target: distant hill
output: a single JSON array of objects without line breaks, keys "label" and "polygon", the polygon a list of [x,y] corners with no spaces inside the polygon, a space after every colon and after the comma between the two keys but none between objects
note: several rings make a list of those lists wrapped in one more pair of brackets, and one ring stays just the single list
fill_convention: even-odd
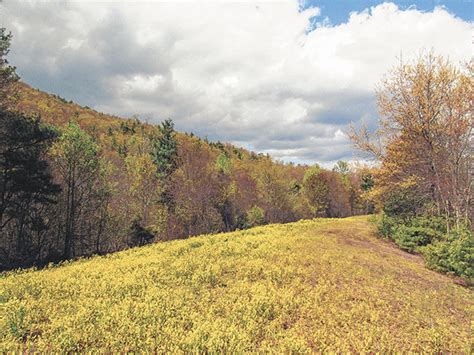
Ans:
[{"label": "distant hill", "polygon": [[113,352],[130,351],[238,353],[245,352],[360,352],[383,353],[392,352],[469,353],[471,337],[470,323],[474,304],[469,290],[455,284],[447,277],[426,269],[420,257],[400,251],[396,246],[373,236],[374,227],[365,216],[345,219],[329,219],[307,220],[285,225],[271,225],[231,233],[201,236],[181,241],[173,241],[151,245],[101,257],[71,262],[40,271],[29,270],[5,274],[0,280],[0,297],[2,312],[0,319],[0,348],[4,351],[72,352],[103,351]]}]

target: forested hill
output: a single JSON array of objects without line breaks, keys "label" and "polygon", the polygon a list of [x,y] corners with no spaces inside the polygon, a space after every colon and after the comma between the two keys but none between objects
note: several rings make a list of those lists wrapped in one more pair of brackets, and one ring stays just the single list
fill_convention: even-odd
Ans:
[{"label": "forested hill", "polygon": [[[67,125],[71,121],[77,122],[82,129],[100,139],[105,134],[110,134],[111,131],[117,130],[126,131],[126,133],[134,133],[138,126],[145,131],[149,132],[154,129],[152,124],[148,124],[133,118],[124,118],[96,111],[86,106],[84,107],[70,100],[65,99],[59,95],[51,94],[45,92],[34,88],[23,82],[18,82],[19,93],[18,98],[12,106],[13,109],[23,113],[31,117],[39,116],[43,123],[51,124],[59,127]],[[242,148],[239,148],[226,144],[227,149],[236,153],[244,157],[249,157],[251,153]],[[178,139],[182,138],[181,132],[176,132]],[[101,147],[108,150],[108,145]]]},{"label": "forested hill", "polygon": [[44,122],[57,125],[65,125],[72,119],[76,120],[84,129],[90,129],[94,124],[100,130],[106,130],[109,125],[120,123],[123,119],[118,117],[106,114],[100,113],[89,108],[80,106],[72,101],[69,101],[57,95],[49,94],[40,90],[33,88],[25,83],[20,82],[17,84],[19,88],[19,95],[18,99],[12,107],[28,115],[40,115]]},{"label": "forested hill", "polygon": [[[134,135],[140,132],[151,133],[156,127],[155,125],[146,123],[136,118],[124,118],[96,111],[87,106],[83,107],[71,100],[67,100],[59,95],[51,94],[45,92],[34,88],[23,82],[18,82],[19,91],[18,98],[11,107],[13,110],[18,111],[30,117],[40,117],[41,122],[59,127],[65,126],[71,121],[75,122],[85,131],[96,138],[101,145],[101,148],[108,153],[113,153],[114,150],[120,150],[119,141],[123,140],[123,137],[119,137],[122,133],[125,135]],[[201,139],[195,136],[195,139],[199,140],[212,151],[215,153],[220,153],[224,151],[226,155],[233,155],[241,160],[261,158],[269,158],[269,155],[258,154],[249,151],[243,148],[234,146],[228,143],[224,144],[220,142],[210,142],[206,139]],[[186,134],[188,133],[175,132],[177,140],[185,140],[184,136],[194,137],[194,133]],[[115,140],[108,141],[104,136],[115,136]],[[125,150],[126,143],[122,142]],[[273,161],[276,164],[281,165],[281,163]],[[304,167],[297,169],[302,171]],[[111,142],[116,145],[110,145]]]},{"label": "forested hill", "polygon": [[[365,168],[350,167],[346,162],[340,162],[330,171],[316,165],[311,167],[277,162],[267,155],[259,154],[221,142],[209,142],[191,134],[175,132],[173,121],[167,120],[158,125],[146,124],[137,119],[125,119],[97,112],[57,96],[45,93],[19,82],[18,98],[10,109],[20,114],[7,114],[2,129],[12,146],[5,148],[15,156],[16,141],[39,141],[22,153],[25,157],[43,158],[45,164],[35,165],[38,171],[31,175],[31,165],[27,160],[18,162],[28,178],[24,181],[25,187],[10,185],[19,191],[25,191],[35,184],[42,188],[35,192],[34,199],[13,193],[4,204],[9,215],[3,214],[0,269],[41,264],[95,254],[102,254],[156,241],[183,238],[193,235],[246,228],[267,223],[283,223],[311,217],[342,217],[372,212],[373,206],[363,198],[373,184],[370,171]],[[17,174],[6,166],[6,174]],[[56,187],[47,181],[49,173]]]}]

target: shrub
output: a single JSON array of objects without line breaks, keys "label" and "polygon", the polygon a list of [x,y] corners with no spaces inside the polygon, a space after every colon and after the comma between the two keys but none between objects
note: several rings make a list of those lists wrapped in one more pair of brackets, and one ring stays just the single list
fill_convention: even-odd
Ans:
[{"label": "shrub", "polygon": [[403,249],[411,252],[415,251],[418,247],[427,245],[436,239],[440,237],[440,233],[437,231],[431,228],[404,225],[402,224],[395,229],[393,234],[393,238],[397,245],[398,245]]},{"label": "shrub", "polygon": [[406,219],[416,215],[426,206],[427,202],[423,195],[421,195],[416,191],[408,189],[398,189],[386,194],[383,199],[383,209],[384,213],[390,216],[395,216]]},{"label": "shrub", "polygon": [[265,216],[264,211],[263,209],[257,206],[254,206],[248,210],[246,218],[246,223],[248,227],[252,227],[264,224],[265,220]]},{"label": "shrub", "polygon": [[392,239],[400,248],[409,252],[417,251],[421,252],[428,267],[439,272],[442,272],[459,276],[469,280],[474,279],[474,237],[471,230],[467,227],[460,228],[447,234],[445,218],[436,216],[421,216],[409,218],[403,218],[391,216],[383,212],[378,220],[378,232],[380,236]]},{"label": "shrub", "polygon": [[137,246],[142,246],[148,244],[152,242],[154,238],[154,234],[147,228],[143,227],[138,220],[135,220],[132,224],[130,231],[130,246],[134,247]]},{"label": "shrub", "polygon": [[474,277],[474,237],[471,230],[465,229],[460,229],[449,234],[445,240],[437,241],[430,245],[420,248],[428,267],[437,271],[460,276],[472,280]]},{"label": "shrub", "polygon": [[411,219],[409,223],[411,226],[429,228],[439,232],[439,235],[444,234],[448,231],[446,230],[447,226],[447,223],[446,218],[438,216],[419,216],[421,217],[416,217]]},{"label": "shrub", "polygon": [[398,223],[397,219],[393,217],[391,217],[384,213],[382,213],[378,221],[378,222],[377,226],[379,235],[385,238],[391,238],[394,231]]},{"label": "shrub", "polygon": [[401,248],[411,252],[415,250],[416,247],[426,245],[435,240],[442,239],[444,234],[446,233],[446,222],[444,218],[435,216],[426,217],[428,216],[415,217],[408,219],[399,218],[382,213],[378,221],[378,232],[380,236],[394,240]]}]

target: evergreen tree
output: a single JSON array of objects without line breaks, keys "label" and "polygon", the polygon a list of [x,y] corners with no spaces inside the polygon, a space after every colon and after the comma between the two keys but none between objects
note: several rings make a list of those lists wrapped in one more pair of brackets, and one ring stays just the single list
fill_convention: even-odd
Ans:
[{"label": "evergreen tree", "polygon": [[156,134],[151,137],[152,143],[151,156],[153,161],[156,166],[157,175],[160,180],[162,186],[161,201],[168,209],[173,209],[173,198],[170,191],[170,183],[169,179],[171,175],[178,167],[178,155],[176,133],[174,129],[174,124],[171,119],[167,119],[158,126],[158,134]]},{"label": "evergreen tree", "polygon": [[177,167],[177,146],[176,133],[174,129],[174,124],[171,119],[167,119],[158,126],[158,134],[152,137],[152,159],[156,166],[158,176],[162,179],[169,177]]},{"label": "evergreen tree", "polygon": [[369,191],[374,187],[375,183],[372,174],[368,173],[367,173],[362,176],[361,189],[365,192]]},{"label": "evergreen tree", "polygon": [[10,255],[22,255],[29,251],[31,243],[29,237],[32,230],[39,231],[47,228],[43,211],[44,207],[55,202],[55,196],[59,191],[59,187],[53,183],[48,164],[43,157],[56,135],[55,131],[41,124],[39,119],[30,119],[18,113],[9,112],[4,110],[0,110],[0,234],[9,240],[1,240],[2,246]]},{"label": "evergreen tree", "polygon": [[7,33],[5,28],[0,28],[0,107],[4,109],[7,105],[9,98],[14,95],[13,88],[14,84],[18,81],[19,78],[15,71],[15,67],[9,65],[6,55],[8,54],[11,40],[12,36],[11,33]]},{"label": "evergreen tree", "polygon": [[151,243],[154,237],[153,233],[152,233],[141,225],[139,220],[134,220],[132,223],[130,230],[131,234],[130,237],[129,246],[133,247],[138,246],[142,246]]}]

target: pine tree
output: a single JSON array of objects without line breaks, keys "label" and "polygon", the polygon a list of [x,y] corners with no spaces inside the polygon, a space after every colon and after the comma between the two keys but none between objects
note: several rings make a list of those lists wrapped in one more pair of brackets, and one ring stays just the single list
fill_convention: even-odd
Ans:
[{"label": "pine tree", "polygon": [[151,138],[153,143],[151,155],[154,162],[157,168],[157,173],[160,178],[163,179],[167,178],[177,168],[177,146],[176,133],[174,129],[174,122],[170,119],[166,119],[158,128],[158,134]]},{"label": "pine tree", "polygon": [[16,255],[23,254],[28,250],[30,245],[29,234],[32,229],[39,231],[47,228],[43,211],[44,207],[55,202],[55,196],[60,190],[58,185],[54,184],[47,161],[43,157],[49,146],[56,137],[56,133],[52,129],[41,124],[39,119],[30,119],[18,113],[0,110],[0,233],[3,239],[9,235],[10,239],[0,241],[4,249],[11,251]]},{"label": "pine tree", "polygon": [[152,160],[156,166],[157,175],[160,180],[162,186],[161,201],[168,209],[173,209],[173,199],[170,192],[169,179],[171,175],[178,167],[178,155],[176,133],[174,129],[174,122],[170,119],[166,119],[158,128],[158,134],[152,135],[151,139],[152,141],[152,145],[151,154]]}]

